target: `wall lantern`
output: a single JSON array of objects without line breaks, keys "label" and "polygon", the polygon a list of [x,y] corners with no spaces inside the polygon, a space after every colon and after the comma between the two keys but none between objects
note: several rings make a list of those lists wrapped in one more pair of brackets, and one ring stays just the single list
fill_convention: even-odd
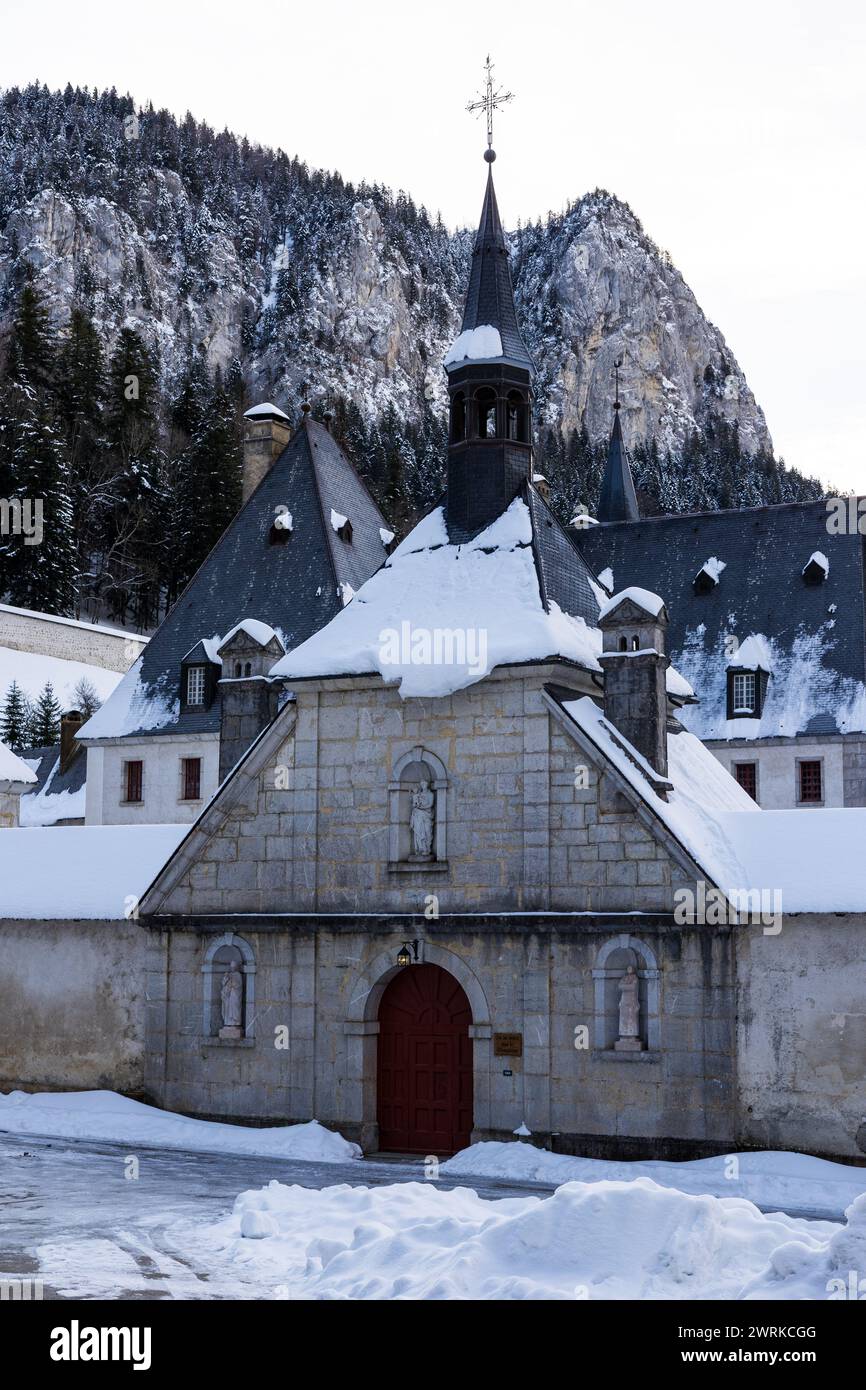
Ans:
[{"label": "wall lantern", "polygon": [[397,957],[397,966],[402,968],[418,962],[419,954],[419,943],[417,939],[410,943],[404,942],[402,945]]}]

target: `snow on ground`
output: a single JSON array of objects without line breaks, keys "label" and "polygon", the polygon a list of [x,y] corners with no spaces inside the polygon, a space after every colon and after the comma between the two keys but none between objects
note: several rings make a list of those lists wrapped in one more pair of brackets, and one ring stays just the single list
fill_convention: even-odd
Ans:
[{"label": "snow on ground", "polygon": [[694,1194],[745,1198],[765,1208],[826,1210],[842,1211],[866,1190],[866,1168],[834,1162],[803,1154],[779,1151],[746,1152],[683,1162],[609,1161],[552,1153],[524,1143],[482,1142],[463,1150],[440,1166],[442,1177],[455,1178],[471,1176],[537,1182],[554,1186],[571,1181],[628,1180],[647,1176],[659,1185]]},{"label": "snow on ground", "polygon": [[134,909],[138,901],[190,828],[184,825],[131,825],[64,826],[4,829],[0,835],[0,919],[121,920]]},{"label": "snow on ground", "polygon": [[0,646],[0,702],[4,698],[13,679],[32,701],[36,700],[47,682],[51,682],[56,697],[64,710],[75,706],[74,688],[83,677],[94,686],[100,701],[106,700],[123,678],[121,673],[84,663]]},{"label": "snow on ground", "polygon": [[5,1132],[127,1144],[192,1151],[297,1159],[313,1162],[342,1162],[362,1156],[359,1147],[313,1121],[299,1125],[262,1128],[202,1121],[163,1111],[109,1091],[31,1094],[15,1091],[0,1095],[0,1129]]},{"label": "snow on ground", "polygon": [[551,1196],[485,1200],[466,1187],[444,1192],[420,1181],[373,1188],[334,1185],[317,1191],[273,1181],[266,1187],[241,1193],[230,1216],[196,1232],[196,1244],[209,1248],[213,1261],[234,1263],[240,1278],[256,1277],[272,1297],[295,1299],[616,1299],[827,1298],[831,1279],[847,1281],[850,1270],[866,1268],[866,1196],[851,1205],[846,1226],[764,1214],[747,1200],[685,1194],[643,1178],[630,1182],[567,1182]]}]

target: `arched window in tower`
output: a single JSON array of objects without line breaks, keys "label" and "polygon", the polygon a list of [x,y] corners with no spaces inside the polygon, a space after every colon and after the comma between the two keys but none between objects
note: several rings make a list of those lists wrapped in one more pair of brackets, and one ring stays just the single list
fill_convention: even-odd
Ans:
[{"label": "arched window in tower", "polygon": [[619,639],[619,651],[623,652],[627,652],[627,639],[625,635],[621,635]]},{"label": "arched window in tower", "polygon": [[528,443],[528,407],[524,397],[519,391],[511,391],[507,398],[507,438],[511,440],[524,443]]},{"label": "arched window in tower", "polygon": [[451,407],[451,442],[462,442],[466,436],[466,409],[465,396],[461,391],[453,396]]},{"label": "arched window in tower", "polygon": [[492,438],[496,436],[496,393],[490,388],[484,387],[477,392],[475,397],[476,419],[477,423],[476,434],[482,438]]}]

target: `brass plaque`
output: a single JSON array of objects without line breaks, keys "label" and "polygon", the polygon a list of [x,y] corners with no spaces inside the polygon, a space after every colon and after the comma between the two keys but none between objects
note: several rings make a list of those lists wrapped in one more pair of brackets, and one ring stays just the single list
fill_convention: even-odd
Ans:
[{"label": "brass plaque", "polygon": [[523,1045],[523,1035],[519,1033],[494,1033],[494,1056],[522,1057]]}]

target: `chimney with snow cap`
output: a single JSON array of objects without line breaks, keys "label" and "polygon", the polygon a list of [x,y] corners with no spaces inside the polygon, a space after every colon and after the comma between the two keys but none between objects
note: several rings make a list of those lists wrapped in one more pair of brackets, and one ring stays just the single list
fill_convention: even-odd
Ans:
[{"label": "chimney with snow cap", "polygon": [[291,436],[291,424],[287,415],[270,402],[263,402],[245,413],[243,458],[242,499],[245,503],[287,445]]},{"label": "chimney with snow cap", "polygon": [[666,672],[670,663],[666,651],[667,615],[663,600],[659,596],[641,588],[629,587],[615,594],[601,608],[598,625],[603,635],[603,650],[599,658],[604,672],[604,714],[606,719],[661,778],[667,778],[667,711]]}]

